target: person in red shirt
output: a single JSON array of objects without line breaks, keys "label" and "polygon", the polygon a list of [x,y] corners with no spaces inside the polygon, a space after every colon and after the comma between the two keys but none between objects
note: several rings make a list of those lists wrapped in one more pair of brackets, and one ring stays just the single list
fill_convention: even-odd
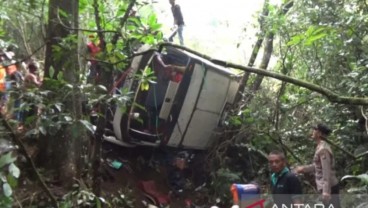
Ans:
[{"label": "person in red shirt", "polygon": [[99,41],[98,43],[94,43],[96,42],[95,38],[96,39],[94,35],[90,35],[89,38],[87,45],[89,56],[89,64],[90,62],[89,73],[87,78],[87,82],[89,83],[96,82],[98,79],[100,72],[100,67],[98,62],[96,59],[98,55],[101,51],[102,50],[101,47],[103,43],[103,41]]}]

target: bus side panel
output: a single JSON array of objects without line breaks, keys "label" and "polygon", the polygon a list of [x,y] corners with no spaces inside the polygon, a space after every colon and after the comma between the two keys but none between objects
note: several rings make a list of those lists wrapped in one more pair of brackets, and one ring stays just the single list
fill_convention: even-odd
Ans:
[{"label": "bus side panel", "polygon": [[229,77],[221,73],[217,72],[210,67],[207,71],[206,77],[198,100],[197,105],[192,118],[190,122],[182,144],[184,148],[206,149],[211,141],[210,141],[213,132],[217,126],[220,118],[222,114],[223,109],[227,101],[228,92],[230,85],[231,81]]},{"label": "bus side panel", "polygon": [[196,110],[190,123],[184,139],[182,143],[183,148],[202,150],[203,150],[207,149],[209,144],[210,144],[210,139],[213,133],[213,131],[217,125],[218,124],[219,116],[218,114],[210,113],[202,111]]},{"label": "bus side panel", "polygon": [[183,134],[187,127],[188,123],[189,122],[196,103],[197,98],[199,93],[200,87],[202,83],[205,71],[204,70],[203,66],[199,64],[195,64],[189,87],[188,88],[187,94],[182,96],[185,96],[184,102],[181,109],[178,119],[176,123],[173,131],[169,140],[167,144],[168,146],[177,147],[180,143],[181,140],[183,136]]}]

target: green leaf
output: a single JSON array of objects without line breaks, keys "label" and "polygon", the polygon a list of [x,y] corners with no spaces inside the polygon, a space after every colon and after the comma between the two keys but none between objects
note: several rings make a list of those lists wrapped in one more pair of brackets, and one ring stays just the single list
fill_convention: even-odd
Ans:
[{"label": "green leaf", "polygon": [[129,18],[129,22],[130,20],[133,24],[134,22],[134,24],[128,26],[132,26],[134,27],[130,29],[133,29],[138,27],[134,25],[141,25],[141,21],[137,18],[135,17],[133,18]]},{"label": "green leaf", "polygon": [[308,37],[312,35],[315,30],[315,26],[311,25],[313,26],[309,26],[307,31],[305,33],[306,36]]},{"label": "green leaf", "polygon": [[40,132],[44,135],[48,134],[47,133],[45,126],[40,126],[39,128],[39,132]]},{"label": "green leaf", "polygon": [[102,85],[97,85],[96,88],[98,93],[107,93],[108,91],[106,87]]},{"label": "green leaf", "polygon": [[8,152],[8,153],[2,156],[1,155],[0,162],[0,168],[1,168],[8,164],[13,163],[16,159],[16,158],[12,156],[12,152]]},{"label": "green leaf", "polygon": [[[155,24],[151,24],[150,27],[151,31],[155,31],[159,30],[162,26],[162,24],[154,23]],[[152,32],[151,33],[152,35]]]},{"label": "green leaf", "polygon": [[313,35],[318,34],[326,29],[325,27],[320,27],[316,29],[312,32]]},{"label": "green leaf", "polygon": [[12,188],[13,188],[17,187],[18,183],[18,180],[13,176],[9,174],[7,177],[7,181]]},{"label": "green leaf", "polygon": [[230,118],[230,121],[232,125],[236,126],[240,126],[242,123],[242,122],[239,116],[234,116]]},{"label": "green leaf", "polygon": [[135,102],[133,103],[134,107],[136,107],[144,111],[146,111],[145,107],[142,105],[139,104]]},{"label": "green leaf", "polygon": [[157,22],[157,20],[156,15],[152,14],[148,17],[148,23],[151,27],[151,25],[155,25]]},{"label": "green leaf", "polygon": [[3,192],[5,196],[10,197],[12,194],[12,190],[11,186],[7,183],[4,183],[3,186]]},{"label": "green leaf", "polygon": [[54,66],[50,66],[49,72],[49,76],[52,78],[54,75],[55,71],[53,67]]},{"label": "green leaf", "polygon": [[63,72],[60,71],[57,76],[57,80],[62,81],[63,79]]},{"label": "green leaf", "polygon": [[293,36],[289,42],[288,41],[287,46],[291,46],[299,44],[302,40],[302,36],[300,35],[295,35],[297,36]]},{"label": "green leaf", "polygon": [[116,14],[116,17],[120,18],[121,17],[125,14],[126,10],[127,9],[121,8],[119,8]]},{"label": "green leaf", "polygon": [[5,172],[0,172],[0,176],[1,182],[5,183],[6,181],[7,183],[7,178],[5,174]]},{"label": "green leaf", "polygon": [[68,13],[60,9],[58,9],[59,15],[63,16],[64,17],[68,17]]},{"label": "green leaf", "polygon": [[94,129],[93,125],[89,122],[85,120],[79,120],[81,124],[83,124],[84,127],[92,134],[94,134]]},{"label": "green leaf", "polygon": [[320,33],[322,34],[315,35],[308,38],[307,39],[304,45],[306,45],[306,46],[310,45],[317,40],[318,40],[326,36],[328,34],[324,33]]},{"label": "green leaf", "polygon": [[89,5],[88,0],[79,0],[79,9],[80,11],[84,11],[87,7]]},{"label": "green leaf", "polygon": [[101,208],[102,207],[101,202],[99,199],[99,198],[96,197],[95,199],[96,203],[96,207],[99,208]]},{"label": "green leaf", "polygon": [[9,173],[16,178],[19,178],[20,174],[20,169],[13,163],[12,162],[9,166]]},{"label": "green leaf", "polygon": [[66,122],[71,122],[73,120],[72,117],[68,116],[65,116],[63,117]]},{"label": "green leaf", "polygon": [[245,119],[245,122],[248,124],[254,123],[254,118],[250,117],[249,117]]},{"label": "green leaf", "polygon": [[108,43],[107,45],[106,43],[106,50],[109,54],[114,48],[114,45],[112,43]]}]

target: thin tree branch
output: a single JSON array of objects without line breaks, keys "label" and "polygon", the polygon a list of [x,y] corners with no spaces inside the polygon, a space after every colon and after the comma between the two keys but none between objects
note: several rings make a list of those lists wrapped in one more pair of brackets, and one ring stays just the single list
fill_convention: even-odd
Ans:
[{"label": "thin tree branch", "polygon": [[[129,16],[129,15],[133,8],[136,3],[136,0],[130,0],[130,2],[124,15],[121,19],[120,24],[120,28],[123,28]],[[112,42],[113,45],[117,45],[116,44],[120,35],[120,33],[116,33],[113,37],[111,42]]]},{"label": "thin tree branch", "polygon": [[277,143],[281,145],[283,150],[290,153],[292,157],[300,163],[302,163],[301,159],[298,157],[296,155],[287,145],[283,143],[281,138],[278,134],[278,140],[274,139],[270,134],[269,136],[271,139],[272,140],[277,144]]},{"label": "thin tree branch", "polygon": [[24,58],[20,60],[7,65],[4,65],[4,67],[9,67],[7,66],[19,64],[29,59],[30,58],[36,53],[44,47],[45,47],[46,43],[44,43],[44,44],[31,53],[31,54]]},{"label": "thin tree branch", "polygon": [[102,33],[118,33],[120,36],[120,32],[119,31],[111,30],[104,30],[100,29],[96,30],[89,29],[77,28],[70,27],[65,24],[64,23],[61,19],[59,14],[58,13],[57,17],[59,21],[59,24],[66,29],[70,30],[81,31],[87,32]]}]

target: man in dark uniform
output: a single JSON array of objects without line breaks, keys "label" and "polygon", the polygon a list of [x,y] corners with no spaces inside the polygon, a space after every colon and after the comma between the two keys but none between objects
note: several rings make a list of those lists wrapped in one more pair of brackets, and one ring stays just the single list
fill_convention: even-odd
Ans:
[{"label": "man in dark uniform", "polygon": [[[171,8],[173,14],[174,20],[174,26],[177,26],[177,31],[180,43],[180,45],[184,45],[183,35],[184,21],[182,13],[179,5],[177,4],[175,4],[175,0],[169,0],[170,3],[172,7]],[[173,41],[173,37],[176,35],[176,31],[169,39],[170,43],[171,42]]]},{"label": "man in dark uniform", "polygon": [[278,207],[293,207],[294,204],[301,204],[302,190],[301,184],[299,180],[294,173],[293,173],[288,169],[287,164],[286,158],[283,152],[277,151],[272,151],[268,157],[269,165],[271,169],[272,173],[271,178],[271,190],[273,198],[274,204]]}]

